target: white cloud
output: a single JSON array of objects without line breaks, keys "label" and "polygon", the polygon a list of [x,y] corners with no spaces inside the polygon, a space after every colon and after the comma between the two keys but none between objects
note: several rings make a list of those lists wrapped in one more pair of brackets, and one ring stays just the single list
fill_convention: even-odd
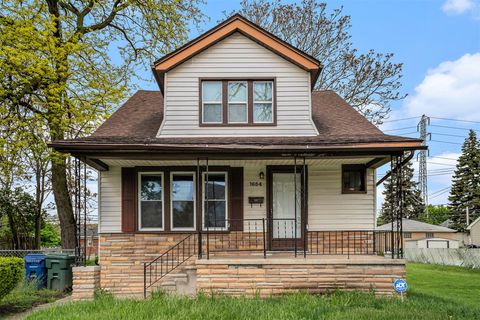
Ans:
[{"label": "white cloud", "polygon": [[442,5],[442,9],[445,13],[452,14],[461,14],[467,11],[472,10],[474,9],[475,5],[475,4],[474,0],[448,0]]},{"label": "white cloud", "polygon": [[428,71],[424,79],[415,89],[415,93],[406,99],[405,106],[407,114],[414,116],[425,114],[432,116],[438,116],[450,118],[476,120],[480,120],[480,52],[473,54],[466,54],[457,60],[443,62],[435,68]]}]

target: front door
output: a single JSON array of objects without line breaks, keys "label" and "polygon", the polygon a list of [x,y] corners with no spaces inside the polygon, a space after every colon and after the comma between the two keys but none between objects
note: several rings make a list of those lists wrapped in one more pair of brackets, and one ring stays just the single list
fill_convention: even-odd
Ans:
[{"label": "front door", "polygon": [[303,179],[301,168],[297,168],[297,172],[295,176],[294,167],[289,166],[285,167],[272,167],[268,169],[268,188],[269,197],[268,201],[269,217],[269,230],[268,228],[270,250],[294,250],[296,244],[297,249],[303,248],[303,236],[304,216],[303,211],[304,204]]}]

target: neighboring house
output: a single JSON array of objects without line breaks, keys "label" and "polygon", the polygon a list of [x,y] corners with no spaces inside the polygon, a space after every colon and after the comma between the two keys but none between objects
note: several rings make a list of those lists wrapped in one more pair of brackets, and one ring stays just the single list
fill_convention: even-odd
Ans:
[{"label": "neighboring house", "polygon": [[[404,246],[406,248],[458,248],[460,244],[456,237],[456,230],[441,226],[426,223],[414,220],[406,219],[402,219],[402,223]],[[391,230],[391,223],[387,223],[377,228],[377,230]]]},{"label": "neighboring house", "polygon": [[477,245],[475,246],[480,246],[480,217],[477,218],[477,219],[470,224],[467,228],[467,232],[469,233],[468,238],[468,244]]},{"label": "neighboring house", "polygon": [[[87,260],[96,259],[94,258],[98,256],[98,243],[99,245],[98,236],[98,224],[87,224],[86,233],[86,256]],[[84,248],[85,246],[85,237],[83,233],[83,226],[82,229],[80,236],[80,247]]]},{"label": "neighboring house", "polygon": [[366,290],[374,289],[380,294],[393,294],[392,280],[405,276],[405,260],[386,258],[382,255],[401,257],[401,248],[388,240],[396,234],[391,231],[375,232],[376,168],[391,161],[397,175],[416,149],[424,149],[421,140],[384,134],[333,91],[317,91],[313,89],[321,71],[321,62],[284,42],[241,16],[235,15],[184,46],[155,62],[152,69],[161,91],[138,91],[89,137],[51,143],[57,151],[71,154],[99,171],[99,253],[101,287],[120,295],[147,294],[158,286],[172,286],[181,292],[177,277],[195,282],[185,286],[194,291],[214,291],[231,295],[267,295],[299,290],[318,292],[340,288]]}]

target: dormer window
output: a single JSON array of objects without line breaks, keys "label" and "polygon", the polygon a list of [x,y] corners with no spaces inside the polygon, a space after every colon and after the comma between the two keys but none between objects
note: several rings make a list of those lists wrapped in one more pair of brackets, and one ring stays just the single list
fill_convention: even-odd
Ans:
[{"label": "dormer window", "polygon": [[200,126],[269,126],[276,125],[275,90],[275,83],[274,79],[230,79],[226,80],[216,79],[200,79]]}]

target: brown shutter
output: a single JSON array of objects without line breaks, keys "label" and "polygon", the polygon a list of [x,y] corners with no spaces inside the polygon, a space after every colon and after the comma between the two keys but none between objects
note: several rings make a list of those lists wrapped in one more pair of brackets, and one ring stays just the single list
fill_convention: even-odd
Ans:
[{"label": "brown shutter", "polygon": [[122,221],[122,232],[136,232],[136,172],[134,168],[122,168],[122,215],[121,213]]},{"label": "brown shutter", "polygon": [[230,188],[230,218],[234,219],[230,226],[230,231],[243,231],[243,192],[244,188],[243,177],[243,167],[231,167],[230,170],[229,184]]}]

